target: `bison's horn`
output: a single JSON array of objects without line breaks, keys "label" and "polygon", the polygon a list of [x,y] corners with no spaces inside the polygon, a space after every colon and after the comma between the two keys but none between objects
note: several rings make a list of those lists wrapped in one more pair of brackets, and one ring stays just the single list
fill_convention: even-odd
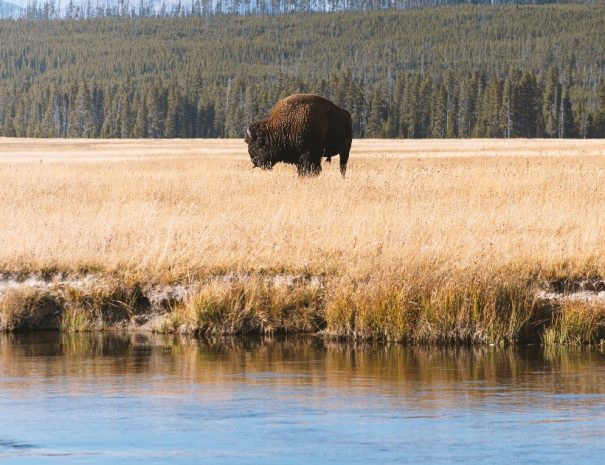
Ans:
[{"label": "bison's horn", "polygon": [[246,130],[246,133],[247,137],[251,139],[252,137],[251,132],[249,126]]}]

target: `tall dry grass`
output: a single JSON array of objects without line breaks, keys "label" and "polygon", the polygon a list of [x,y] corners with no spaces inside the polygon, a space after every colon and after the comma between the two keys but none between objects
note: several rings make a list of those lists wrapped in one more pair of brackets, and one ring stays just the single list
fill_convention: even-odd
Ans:
[{"label": "tall dry grass", "polygon": [[[194,280],[213,274],[293,274],[320,275],[331,282],[322,300],[328,324],[335,332],[398,339],[493,339],[492,332],[520,335],[535,307],[530,291],[540,280],[605,275],[605,141],[484,140],[446,141],[354,141],[347,178],[341,179],[336,164],[324,165],[324,171],[318,178],[298,179],[293,166],[278,166],[270,173],[251,169],[243,141],[49,141],[0,139],[0,269],[7,272],[72,271],[94,270],[138,282]],[[188,321],[201,312],[193,301],[182,315]],[[426,336],[421,328],[442,328]]]},{"label": "tall dry grass", "polygon": [[465,271],[492,270],[511,265],[544,269],[564,267],[566,271],[603,270],[605,246],[605,142],[583,141],[355,141],[348,178],[340,180],[336,166],[324,167],[324,173],[316,179],[297,179],[293,167],[279,165],[273,172],[251,171],[243,141],[24,141],[4,139],[0,141],[0,268],[12,271],[51,269],[74,270],[86,268],[152,275],[186,276],[192,273],[262,270],[321,273],[356,276],[435,269],[446,275]]}]

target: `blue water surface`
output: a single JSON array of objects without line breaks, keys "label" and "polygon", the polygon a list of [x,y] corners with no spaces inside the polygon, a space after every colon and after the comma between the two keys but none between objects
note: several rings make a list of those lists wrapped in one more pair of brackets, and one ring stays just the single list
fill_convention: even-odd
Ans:
[{"label": "blue water surface", "polygon": [[21,464],[368,464],[372,463],[451,464],[602,464],[605,451],[605,356],[597,350],[545,350],[539,347],[520,348],[430,349],[372,345],[356,346],[326,343],[306,338],[204,341],[148,335],[95,334],[0,336],[0,463]]}]

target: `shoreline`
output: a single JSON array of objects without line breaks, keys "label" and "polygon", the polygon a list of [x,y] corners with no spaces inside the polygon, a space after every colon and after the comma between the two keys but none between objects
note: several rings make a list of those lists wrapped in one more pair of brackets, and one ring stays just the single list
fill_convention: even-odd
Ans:
[{"label": "shoreline", "polygon": [[605,280],[593,277],[543,280],[520,279],[516,281],[483,283],[471,280],[457,289],[411,289],[403,282],[386,284],[351,282],[345,284],[336,277],[288,274],[255,274],[233,273],[209,275],[194,281],[166,283],[139,282],[112,275],[97,273],[0,273],[0,333],[52,331],[72,332],[121,330],[205,336],[223,336],[301,334],[346,341],[379,341],[404,343],[410,345],[503,345],[527,343],[541,343],[547,345],[602,344],[605,339]]}]

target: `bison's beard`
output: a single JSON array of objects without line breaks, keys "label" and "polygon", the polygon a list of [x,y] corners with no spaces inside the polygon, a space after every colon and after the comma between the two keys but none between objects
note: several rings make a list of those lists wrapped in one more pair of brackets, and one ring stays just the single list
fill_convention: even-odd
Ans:
[{"label": "bison's beard", "polygon": [[258,157],[252,157],[251,155],[251,159],[253,166],[253,168],[260,168],[264,170],[271,170],[274,164],[273,163],[272,164],[270,159]]},{"label": "bison's beard", "polygon": [[253,160],[252,159],[253,167],[254,168],[260,168],[264,170],[271,170],[273,166],[271,163],[264,162],[260,162]]},{"label": "bison's beard", "polygon": [[259,153],[255,146],[249,145],[249,154],[254,168],[260,168],[264,170],[271,170],[275,163],[272,162],[272,158],[267,156],[263,153]]}]

